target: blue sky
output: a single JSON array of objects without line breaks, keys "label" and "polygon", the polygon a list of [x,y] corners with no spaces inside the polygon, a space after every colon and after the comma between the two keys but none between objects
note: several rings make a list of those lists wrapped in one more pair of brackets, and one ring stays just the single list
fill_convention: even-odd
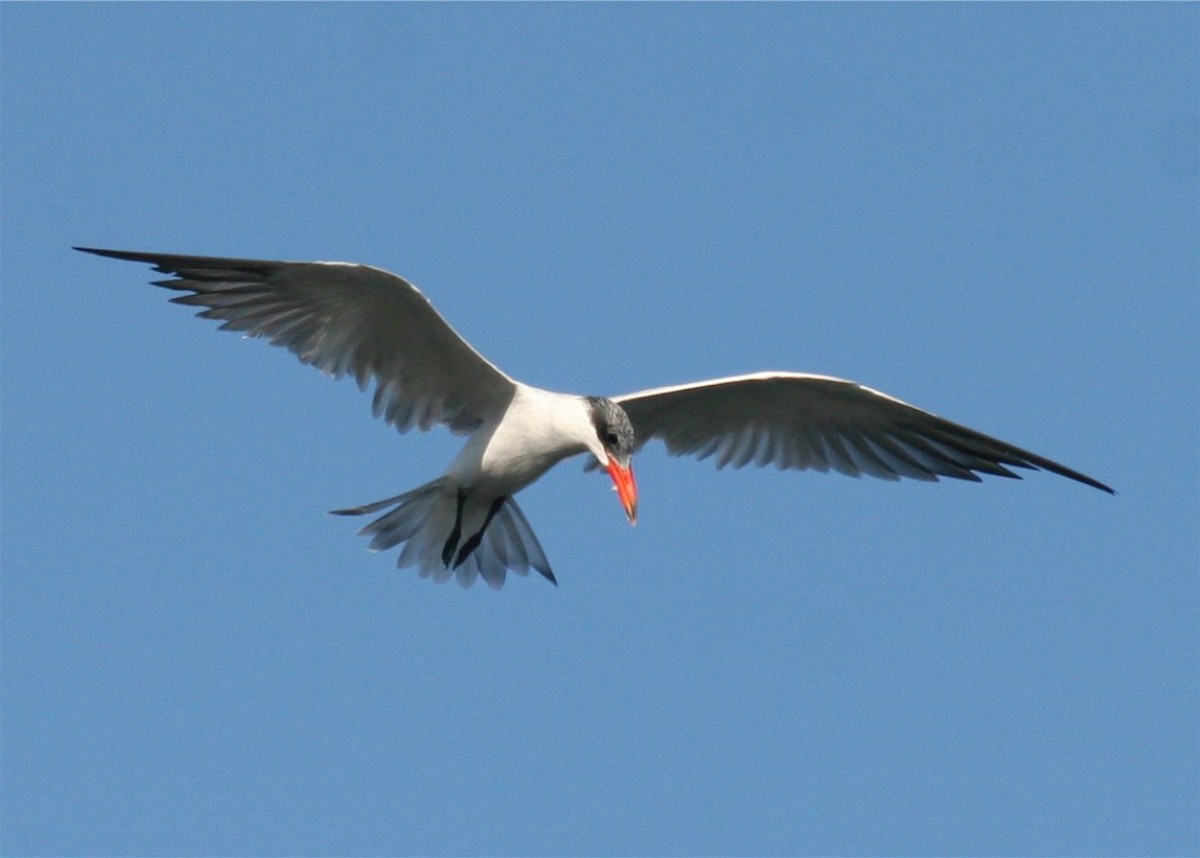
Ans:
[{"label": "blue sky", "polygon": [[[2,843],[4,854],[1194,854],[1199,848],[1200,339],[1197,4],[779,5],[5,5],[3,9],[3,484]],[[562,585],[514,577],[501,592],[434,585],[368,551],[351,523],[324,512],[397,493],[438,476],[460,442],[444,433],[396,435],[349,382],[332,383],[280,350],[216,331],[149,285],[149,268],[70,252],[71,244],[186,253],[369,262],[412,278],[465,336],[514,377],[549,388],[606,394],[774,367],[849,377],[1077,468],[1117,487],[1115,498],[1054,476],[930,485],[769,471],[726,472],[649,447],[639,459],[640,525],[630,529],[605,479],[568,462],[521,496]]]}]

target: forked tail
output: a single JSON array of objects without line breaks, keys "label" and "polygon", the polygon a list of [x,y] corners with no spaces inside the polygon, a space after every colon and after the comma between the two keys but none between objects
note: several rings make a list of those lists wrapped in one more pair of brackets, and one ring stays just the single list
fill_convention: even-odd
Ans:
[{"label": "forked tail", "polygon": [[394,507],[362,529],[360,535],[372,537],[368,549],[379,552],[403,544],[397,562],[398,569],[416,566],[421,576],[444,582],[453,575],[462,587],[470,587],[481,576],[489,586],[498,589],[503,585],[508,569],[525,576],[531,567],[553,583],[557,582],[539,542],[517,504],[511,497],[499,498],[493,503],[476,533],[464,533],[462,528],[464,495],[454,493],[440,478],[404,494],[358,507],[331,511],[338,515],[363,515]]}]

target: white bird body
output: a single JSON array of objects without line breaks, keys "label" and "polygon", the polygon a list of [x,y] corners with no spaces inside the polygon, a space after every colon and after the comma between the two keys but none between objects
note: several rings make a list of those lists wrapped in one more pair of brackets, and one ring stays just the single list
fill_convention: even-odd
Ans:
[{"label": "white bird body", "polygon": [[765,372],[647,390],[609,398],[551,392],[515,381],[482,357],[440,317],[414,285],[381,269],[349,263],[280,262],[77,248],[98,255],[147,263],[175,277],[155,284],[187,293],[172,302],[204,308],[198,315],[223,321],[222,327],[269,339],[331,376],[353,375],[362,389],[374,380],[373,412],[401,431],[440,424],[469,437],[442,477],[404,494],[336,513],[358,515],[390,510],[362,529],[374,551],[402,545],[397,563],[440,581],[453,577],[467,587],[479,576],[494,588],[502,585],[509,569],[525,575],[531,567],[555,582],[543,549],[512,497],[562,460],[586,452],[609,473],[630,522],[636,522],[637,494],[630,463],[633,453],[651,439],[660,438],[672,455],[716,456],[717,467],[772,464],[781,469],[836,470],[845,474],[936,481],[940,476],[979,481],[978,473],[1017,478],[1009,467],[1047,470],[1111,493],[1109,486],[1050,460],[942,418],[857,383],[826,376],[784,372]]},{"label": "white bird body", "polygon": [[577,396],[558,393],[518,383],[513,398],[499,420],[492,420],[473,432],[446,472],[446,478],[457,486],[474,486],[498,496],[514,494],[538,479],[547,471],[564,459],[590,450],[601,463],[605,457],[586,408],[586,401]]}]

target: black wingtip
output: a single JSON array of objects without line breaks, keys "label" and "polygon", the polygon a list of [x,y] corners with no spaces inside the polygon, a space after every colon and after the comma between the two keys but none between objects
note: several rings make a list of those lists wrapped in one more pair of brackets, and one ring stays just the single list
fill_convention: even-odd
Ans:
[{"label": "black wingtip", "polygon": [[140,252],[77,246],[73,246],[72,249],[97,256],[154,265],[160,265],[164,255]]},{"label": "black wingtip", "polygon": [[78,246],[72,246],[72,249],[78,251],[101,256],[105,256],[115,258],[122,258],[122,251],[118,251],[106,249]]},{"label": "black wingtip", "polygon": [[1118,493],[1113,488],[1095,479],[1074,471],[1064,468],[1055,472],[1081,483],[1105,492],[1113,496]]},{"label": "black wingtip", "polygon": [[211,262],[228,263],[235,260],[214,257],[190,256],[166,253],[122,250],[75,246],[72,249],[98,256],[159,266],[157,270],[167,273],[171,270],[160,266],[188,262]]}]

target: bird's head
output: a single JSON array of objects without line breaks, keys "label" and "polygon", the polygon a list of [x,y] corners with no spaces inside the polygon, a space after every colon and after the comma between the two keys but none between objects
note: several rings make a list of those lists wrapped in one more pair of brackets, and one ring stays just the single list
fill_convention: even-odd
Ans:
[{"label": "bird's head", "polygon": [[631,524],[636,524],[637,506],[637,491],[632,469],[632,456],[635,445],[634,429],[625,411],[613,401],[602,397],[589,397],[588,402],[597,443],[589,446],[602,467],[606,469],[612,480],[623,507]]}]

